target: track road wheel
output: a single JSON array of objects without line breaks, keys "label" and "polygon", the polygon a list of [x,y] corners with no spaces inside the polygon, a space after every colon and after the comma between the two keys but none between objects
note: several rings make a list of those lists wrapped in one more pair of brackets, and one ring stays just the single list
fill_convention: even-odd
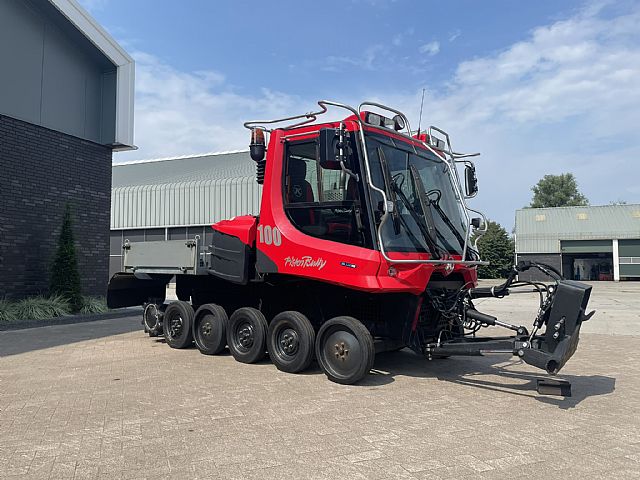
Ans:
[{"label": "track road wheel", "polygon": [[195,343],[200,352],[207,355],[215,355],[221,353],[224,349],[226,345],[226,332],[228,320],[227,314],[221,306],[214,304],[206,304],[199,307],[195,314],[193,330],[193,335]]},{"label": "track road wheel", "polygon": [[192,327],[194,315],[193,309],[189,303],[182,301],[177,301],[170,304],[166,310],[163,319],[163,331],[166,342],[170,347],[179,349],[187,347],[193,342]]},{"label": "track road wheel", "polygon": [[279,370],[291,373],[301,372],[309,366],[313,358],[315,337],[315,332],[308,318],[301,313],[294,311],[285,311],[275,316],[268,328],[268,350],[271,360]]},{"label": "track road wheel", "polygon": [[230,317],[227,330],[227,343],[230,351],[235,360],[244,363],[254,363],[264,358],[265,354],[267,331],[267,325],[265,317],[259,310],[249,307],[244,307],[235,311]]},{"label": "track road wheel", "polygon": [[143,319],[144,331],[151,337],[156,337],[162,330],[162,322],[160,313],[157,305],[153,303],[150,303],[145,306],[143,313]]},{"label": "track road wheel", "polygon": [[346,316],[341,316],[331,319],[323,324],[317,334],[315,348],[317,360],[325,374],[331,381],[342,384],[352,384],[363,378],[373,366],[375,355],[375,349],[373,339],[367,328],[355,318]]}]

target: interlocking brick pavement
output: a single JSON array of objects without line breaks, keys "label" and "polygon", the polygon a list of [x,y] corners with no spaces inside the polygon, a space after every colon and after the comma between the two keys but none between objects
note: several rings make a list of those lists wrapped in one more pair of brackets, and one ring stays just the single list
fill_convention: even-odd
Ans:
[{"label": "interlocking brick pavement", "polygon": [[107,479],[177,478],[264,479],[387,479],[640,478],[640,353],[636,347],[640,337],[584,334],[578,351],[560,375],[573,383],[573,398],[541,396],[535,390],[535,380],[541,373],[508,356],[445,359],[429,362],[408,351],[378,355],[373,373],[357,386],[331,384],[315,365],[307,374],[282,374],[268,360],[256,365],[238,364],[229,354],[212,357],[200,354],[196,349],[174,350],[142,333],[137,317],[0,333],[0,478]]}]

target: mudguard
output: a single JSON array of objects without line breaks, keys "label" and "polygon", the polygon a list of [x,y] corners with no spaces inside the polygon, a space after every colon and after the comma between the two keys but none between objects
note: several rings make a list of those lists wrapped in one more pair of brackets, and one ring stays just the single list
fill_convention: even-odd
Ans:
[{"label": "mudguard", "polygon": [[116,273],[109,282],[107,293],[107,304],[109,308],[117,308],[133,306],[139,306],[153,298],[157,304],[163,303],[166,295],[166,286],[173,275],[154,275],[140,274],[137,276],[131,273]]}]

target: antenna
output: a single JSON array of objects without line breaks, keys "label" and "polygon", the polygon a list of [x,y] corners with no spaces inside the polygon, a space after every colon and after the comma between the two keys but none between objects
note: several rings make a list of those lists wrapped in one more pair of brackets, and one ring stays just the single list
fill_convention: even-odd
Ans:
[{"label": "antenna", "polygon": [[422,117],[423,107],[424,100],[425,88],[423,88],[422,91],[421,107],[420,108],[419,122],[417,134],[419,137],[420,133],[421,121]]}]

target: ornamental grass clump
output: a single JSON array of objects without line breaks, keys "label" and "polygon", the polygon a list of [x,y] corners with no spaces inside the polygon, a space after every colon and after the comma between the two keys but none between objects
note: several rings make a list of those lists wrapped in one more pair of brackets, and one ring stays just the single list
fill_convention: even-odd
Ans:
[{"label": "ornamental grass clump", "polygon": [[91,314],[104,313],[108,311],[106,301],[103,297],[85,296],[83,299],[83,304],[80,310],[80,314]]},{"label": "ornamental grass clump", "polygon": [[0,323],[4,322],[7,323],[16,320],[17,318],[15,314],[15,305],[11,302],[5,299],[0,299]]},{"label": "ornamental grass clump", "polygon": [[14,320],[43,320],[70,314],[71,312],[71,307],[68,301],[64,296],[59,295],[55,295],[50,297],[36,296],[23,299],[16,302],[13,306]]}]

